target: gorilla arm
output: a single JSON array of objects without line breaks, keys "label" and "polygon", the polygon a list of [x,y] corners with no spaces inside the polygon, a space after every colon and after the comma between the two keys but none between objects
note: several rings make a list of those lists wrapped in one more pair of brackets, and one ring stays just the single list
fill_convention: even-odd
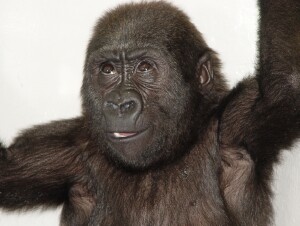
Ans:
[{"label": "gorilla arm", "polygon": [[269,183],[272,176],[272,169],[282,149],[290,147],[300,134],[300,35],[300,2],[296,0],[261,0],[259,3],[261,15],[259,37],[259,56],[256,77],[246,79],[236,86],[224,101],[221,108],[220,123],[220,132],[221,152],[223,161],[221,179],[221,184],[228,207],[239,223],[250,221],[249,225],[269,225],[271,209],[270,198],[271,193]]},{"label": "gorilla arm", "polygon": [[231,93],[224,102],[225,110],[222,117],[221,134],[222,142],[244,147],[248,150],[251,156],[256,163],[256,167],[263,170],[269,168],[278,158],[279,151],[284,148],[288,148],[299,135],[300,131],[300,40],[300,2],[296,0],[271,0],[261,0],[259,3],[261,10],[259,54],[259,63],[256,77],[247,79],[240,83]]},{"label": "gorilla arm", "polygon": [[68,196],[68,189],[75,180],[75,174],[78,178],[81,170],[79,163],[80,154],[85,145],[80,135],[82,128],[82,120],[78,118],[73,120],[58,121],[47,124],[34,127],[26,131],[16,138],[12,145],[7,149],[0,145],[0,206],[10,210],[24,207],[28,208],[43,204],[52,205],[57,205],[63,202]]},{"label": "gorilla arm", "polygon": [[265,164],[270,164],[277,159],[278,151],[283,148],[288,148],[299,135],[300,129],[300,64],[300,2],[296,0],[273,1],[263,0],[259,2],[261,11],[261,20],[259,52],[259,63],[257,73],[257,79],[259,87],[260,95],[255,112],[251,120],[254,125],[258,123],[248,136],[246,140],[262,167]]}]

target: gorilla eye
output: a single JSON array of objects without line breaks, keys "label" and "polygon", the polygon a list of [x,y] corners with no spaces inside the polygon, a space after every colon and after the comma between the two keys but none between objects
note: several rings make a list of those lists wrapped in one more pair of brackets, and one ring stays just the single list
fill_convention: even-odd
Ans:
[{"label": "gorilla eye", "polygon": [[102,73],[107,74],[113,74],[115,73],[115,69],[113,65],[110,63],[104,63],[102,64],[100,69]]},{"label": "gorilla eye", "polygon": [[146,61],[143,61],[138,65],[137,70],[140,72],[147,72],[153,69],[153,68],[152,64]]}]

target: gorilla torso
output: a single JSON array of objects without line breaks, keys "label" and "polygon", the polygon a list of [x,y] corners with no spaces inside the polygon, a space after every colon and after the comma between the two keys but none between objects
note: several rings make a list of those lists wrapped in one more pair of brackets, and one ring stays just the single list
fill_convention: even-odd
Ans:
[{"label": "gorilla torso", "polygon": [[[226,208],[222,201],[226,196],[226,191],[234,181],[235,177],[239,177],[246,171],[242,171],[249,166],[248,162],[240,155],[241,151],[237,152],[237,157],[233,148],[219,147],[218,142],[218,121],[213,117],[207,128],[207,133],[201,135],[196,145],[192,147],[191,151],[174,162],[158,168],[146,170],[142,173],[141,172],[127,171],[121,168],[111,167],[111,163],[104,155],[95,155],[87,165],[93,165],[93,168],[87,169],[93,179],[74,186],[75,191],[77,186],[81,192],[74,192],[70,197],[69,207],[64,210],[63,216],[68,216],[76,214],[88,217],[81,225],[130,225],[134,226],[145,225],[231,225]],[[234,161],[236,165],[231,165],[230,160],[242,160],[245,166],[240,173],[236,174],[237,165],[239,161]],[[236,192],[244,185],[240,184],[235,191]],[[235,206],[235,200],[229,200],[233,203],[229,204]],[[97,187],[97,192],[92,191],[94,186]],[[229,191],[228,199],[232,198]],[[68,211],[75,211],[73,214]]]}]

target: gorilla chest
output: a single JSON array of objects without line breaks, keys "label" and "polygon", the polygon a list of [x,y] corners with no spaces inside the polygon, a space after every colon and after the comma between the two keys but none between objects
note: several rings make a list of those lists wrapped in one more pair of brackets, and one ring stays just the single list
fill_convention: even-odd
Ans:
[{"label": "gorilla chest", "polygon": [[183,167],[177,168],[171,173],[166,174],[162,172],[158,173],[152,173],[145,175],[137,176],[128,175],[121,177],[117,175],[107,182],[98,198],[96,207],[93,214],[91,225],[143,225],[224,225],[226,216],[222,216],[222,202],[219,193],[216,174],[212,177],[213,171],[210,171],[207,178],[203,175],[205,168],[203,165],[201,170],[197,167]]}]

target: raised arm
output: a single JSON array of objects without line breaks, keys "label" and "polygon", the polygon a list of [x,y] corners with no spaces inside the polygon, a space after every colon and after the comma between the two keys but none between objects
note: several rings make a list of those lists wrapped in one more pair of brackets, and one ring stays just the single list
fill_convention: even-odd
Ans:
[{"label": "raised arm", "polygon": [[300,0],[259,0],[260,9],[259,54],[256,76],[246,79],[238,84],[224,100],[220,110],[220,152],[222,156],[222,166],[220,172],[220,184],[228,210],[237,225],[272,225],[272,213],[270,179],[272,178],[272,167],[278,158],[281,149],[290,147],[300,134],[300,30]]},{"label": "raised arm", "polygon": [[68,196],[68,189],[76,178],[80,176],[81,171],[80,154],[85,146],[85,143],[82,137],[82,120],[79,118],[76,119],[54,122],[44,125],[40,125],[26,131],[16,138],[12,145],[7,148],[0,144],[0,207],[12,210],[19,208],[29,208],[38,205],[57,205],[63,202]]},{"label": "raised arm", "polygon": [[260,10],[259,51],[259,56],[256,77],[246,79],[239,84],[231,93],[224,102],[224,112],[221,119],[221,141],[226,145],[243,147],[248,150],[256,165],[257,172],[262,172],[259,170],[269,169],[276,160],[281,149],[290,147],[295,138],[299,137],[300,127],[300,15],[300,1],[296,0],[261,0],[259,3]]}]

